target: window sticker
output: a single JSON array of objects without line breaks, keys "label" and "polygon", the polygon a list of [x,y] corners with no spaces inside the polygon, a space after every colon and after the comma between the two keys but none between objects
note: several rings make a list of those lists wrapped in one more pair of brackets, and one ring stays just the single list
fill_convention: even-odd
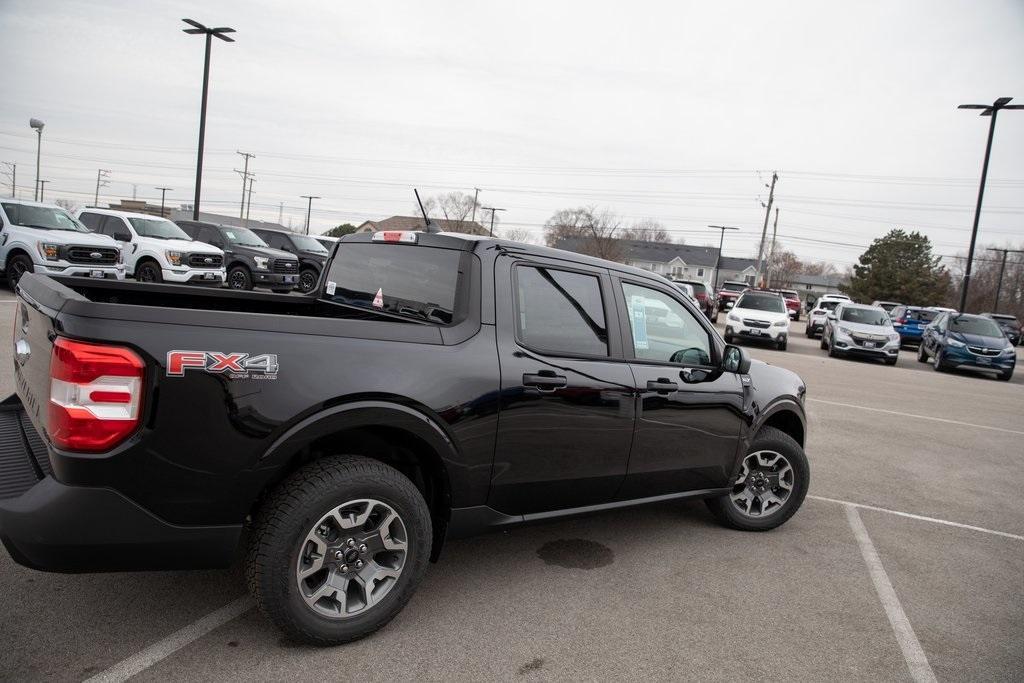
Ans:
[{"label": "window sticker", "polygon": [[229,230],[225,230],[225,233],[228,238],[228,239],[233,240],[237,239],[235,233]]},{"label": "window sticker", "polygon": [[634,348],[640,350],[645,350],[649,348],[647,332],[646,309],[646,300],[643,296],[633,295],[630,300],[630,310],[632,321],[632,326]]},{"label": "window sticker", "polygon": [[332,281],[328,281],[326,284],[326,295],[334,295],[336,290],[336,282]]},{"label": "window sticker", "polygon": [[372,302],[372,306],[377,308],[384,309],[384,303],[383,299],[382,288],[379,288]]}]

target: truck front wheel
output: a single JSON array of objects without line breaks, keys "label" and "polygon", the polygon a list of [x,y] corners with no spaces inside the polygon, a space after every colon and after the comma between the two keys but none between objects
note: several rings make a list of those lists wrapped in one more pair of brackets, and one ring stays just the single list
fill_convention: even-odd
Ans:
[{"label": "truck front wheel", "polygon": [[253,284],[252,277],[248,269],[244,266],[234,266],[228,273],[227,278],[228,286],[233,289],[244,290],[253,290]]},{"label": "truck front wheel", "polygon": [[34,272],[34,267],[31,258],[23,254],[19,254],[9,258],[6,268],[6,275],[8,283],[12,290],[14,289],[23,274]]},{"label": "truck front wheel", "polygon": [[335,456],[311,462],[285,480],[268,498],[255,519],[247,566],[249,587],[262,611],[286,634],[297,641],[319,646],[343,644],[366,636],[386,625],[408,602],[423,576],[431,552],[432,526],[430,512],[420,492],[407,477],[384,463],[358,456]]}]

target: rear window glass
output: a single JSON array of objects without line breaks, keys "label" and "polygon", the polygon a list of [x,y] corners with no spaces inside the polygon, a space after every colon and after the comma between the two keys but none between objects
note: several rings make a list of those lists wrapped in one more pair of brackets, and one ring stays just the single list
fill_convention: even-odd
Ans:
[{"label": "rear window glass", "polygon": [[830,311],[835,309],[840,302],[838,301],[823,301],[818,303],[818,308],[822,310]]},{"label": "rear window glass", "polygon": [[933,321],[941,312],[935,311],[931,311],[924,309],[908,309],[905,317],[922,322],[928,323]]},{"label": "rear window glass", "polygon": [[456,323],[456,303],[459,291],[463,252],[458,250],[388,244],[365,244],[351,243],[340,246],[332,263],[325,287],[324,299],[330,301],[441,324]]}]

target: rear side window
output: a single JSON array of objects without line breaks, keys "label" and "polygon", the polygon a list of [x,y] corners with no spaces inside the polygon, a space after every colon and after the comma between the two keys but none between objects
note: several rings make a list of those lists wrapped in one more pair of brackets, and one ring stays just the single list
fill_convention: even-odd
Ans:
[{"label": "rear side window", "polygon": [[521,266],[516,269],[516,306],[518,337],[525,345],[553,353],[571,355],[608,355],[608,334],[598,276],[533,266]]},{"label": "rear side window", "polygon": [[458,322],[466,316],[459,306],[471,255],[458,250],[419,246],[349,243],[341,245],[333,259],[327,279],[323,298],[328,301],[394,314],[445,325]]}]

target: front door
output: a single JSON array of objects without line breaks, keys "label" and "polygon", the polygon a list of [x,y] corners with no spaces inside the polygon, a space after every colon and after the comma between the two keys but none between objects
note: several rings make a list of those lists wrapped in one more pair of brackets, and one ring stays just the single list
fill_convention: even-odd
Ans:
[{"label": "front door", "polygon": [[720,370],[720,348],[707,322],[699,312],[683,304],[671,289],[640,280],[613,278],[621,316],[628,319],[628,336],[623,340],[626,356],[630,357],[639,400],[637,428],[626,480],[618,498],[628,499],[727,486],[731,477],[744,419],[744,389],[740,375]]},{"label": "front door", "polygon": [[625,476],[634,426],[633,376],[623,358],[617,316],[607,271],[553,260],[498,258],[495,274],[497,336],[501,376],[500,413],[489,506],[507,514],[525,514],[611,502]]}]

